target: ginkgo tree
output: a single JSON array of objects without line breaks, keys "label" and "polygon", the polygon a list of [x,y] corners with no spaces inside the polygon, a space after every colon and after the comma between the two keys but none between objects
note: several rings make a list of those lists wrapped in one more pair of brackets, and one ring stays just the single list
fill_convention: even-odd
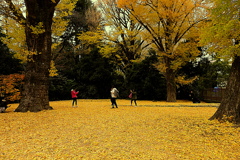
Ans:
[{"label": "ginkgo tree", "polygon": [[207,45],[208,47],[208,51],[217,55],[220,58],[232,62],[231,67],[230,75],[228,81],[225,93],[223,96],[221,103],[218,109],[215,113],[209,120],[217,119],[220,121],[228,121],[233,122],[240,123],[240,0],[211,0],[212,4],[211,15],[211,19],[204,29],[201,40],[202,44]]},{"label": "ginkgo tree", "polygon": [[4,41],[13,50],[17,52],[17,56],[23,60],[25,64],[25,72],[23,90],[21,94],[21,100],[16,112],[25,112],[29,111],[34,112],[53,108],[49,104],[49,97],[48,93],[49,85],[49,74],[52,57],[52,36],[57,36],[61,35],[65,28],[67,22],[62,19],[62,17],[69,15],[74,7],[75,1],[73,0],[26,0],[22,1],[12,0],[0,0],[0,8],[3,21],[2,26],[8,36]]},{"label": "ginkgo tree", "polygon": [[[141,24],[133,20],[133,18],[131,15],[130,10],[126,10],[117,6],[117,0],[98,0],[98,6],[101,10],[104,19],[104,23],[107,28],[105,34],[105,38],[107,38],[108,45],[109,47],[105,47],[102,49],[102,53],[106,56],[113,55],[115,55],[116,59],[119,63],[123,72],[128,68],[131,67],[132,62],[139,60],[142,57],[146,56],[145,50],[149,44],[147,44],[145,40],[140,36],[140,34],[143,30],[143,28]],[[114,54],[111,49],[109,50],[110,47],[114,47],[116,51]]]},{"label": "ginkgo tree", "polygon": [[195,58],[199,53],[197,46],[199,38],[199,30],[202,22],[207,19],[207,14],[206,9],[207,5],[201,0],[130,0],[118,0],[118,6],[127,10],[130,10],[131,14],[136,22],[140,23],[144,28],[146,32],[142,32],[142,36],[149,42],[154,43],[151,47],[155,49],[159,58],[159,62],[156,66],[160,72],[164,75],[167,83],[167,102],[176,102],[176,78],[183,82],[185,77],[177,78],[177,71],[187,62]]},{"label": "ginkgo tree", "polygon": [[125,75],[127,68],[131,67],[132,63],[137,61],[146,55],[146,50],[149,45],[145,41],[140,35],[143,29],[141,24],[133,20],[130,11],[122,9],[117,6],[117,0],[97,0],[96,4],[102,16],[102,23],[99,27],[99,29],[96,33],[91,32],[87,32],[79,36],[82,41],[86,43],[97,43],[103,56],[108,58],[112,60],[112,64],[113,62],[119,70],[119,74]]}]

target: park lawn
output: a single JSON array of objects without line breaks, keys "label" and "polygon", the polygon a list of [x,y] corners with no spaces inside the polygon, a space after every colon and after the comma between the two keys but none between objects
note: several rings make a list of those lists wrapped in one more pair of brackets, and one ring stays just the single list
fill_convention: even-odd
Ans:
[{"label": "park lawn", "polygon": [[228,123],[220,123],[216,121],[209,121],[208,118],[214,114],[219,104],[204,103],[196,104],[186,101],[179,101],[175,103],[144,101],[138,101],[138,107],[130,106],[129,100],[116,100],[120,107],[117,109],[111,109],[110,100],[84,100],[80,99],[78,102],[78,108],[71,108],[71,101],[57,101],[51,102],[51,106],[55,109],[34,113],[17,113],[13,112],[17,105],[16,103],[7,109],[7,113],[0,114],[1,125],[0,130],[1,137],[0,140],[0,159],[13,160],[35,160],[50,159],[48,160],[66,159],[77,160],[81,159],[92,160],[130,159],[153,160],[178,160],[182,159],[203,160],[215,159],[224,160],[235,160],[240,159],[240,128]]}]

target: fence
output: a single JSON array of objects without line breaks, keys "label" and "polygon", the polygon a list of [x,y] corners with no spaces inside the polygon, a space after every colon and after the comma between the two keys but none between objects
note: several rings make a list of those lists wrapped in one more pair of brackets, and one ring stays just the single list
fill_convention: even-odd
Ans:
[{"label": "fence", "polygon": [[213,88],[206,89],[202,92],[202,96],[201,96],[204,101],[209,102],[221,102],[223,95],[225,91],[225,88],[222,88],[217,87]]}]

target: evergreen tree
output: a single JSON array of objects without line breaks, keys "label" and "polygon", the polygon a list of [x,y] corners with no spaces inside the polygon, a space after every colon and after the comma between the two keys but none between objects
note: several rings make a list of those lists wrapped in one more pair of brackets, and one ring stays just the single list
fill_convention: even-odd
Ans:
[{"label": "evergreen tree", "polygon": [[150,57],[146,57],[142,62],[137,63],[133,63],[133,64],[132,68],[127,71],[126,77],[126,82],[125,84],[127,89],[125,94],[127,98],[130,89],[134,89],[137,91],[138,95],[138,99],[158,100],[162,100],[166,99],[166,82],[163,76],[159,72],[153,65],[157,60],[157,56],[153,53]]},{"label": "evergreen tree", "polygon": [[[96,10],[91,0],[78,0],[76,4],[72,15],[65,18],[70,19],[66,30],[60,39],[56,39],[56,41],[61,40],[61,43],[54,52],[56,53],[54,59],[57,70],[59,75],[50,79],[50,99],[66,99],[70,98],[69,92],[73,87],[82,88],[78,81],[79,78],[77,73],[81,57],[85,57],[85,54],[90,54],[90,51],[95,47],[93,46],[87,48],[81,44],[81,41],[77,37],[82,33],[97,27],[99,22],[98,15],[94,14]],[[97,17],[95,21],[88,17]],[[55,93],[62,93],[58,94]]]},{"label": "evergreen tree", "polygon": [[109,96],[109,91],[110,89],[115,76],[114,70],[114,66],[110,65],[108,59],[101,56],[97,49],[96,49],[90,52],[90,54],[86,54],[82,56],[78,64],[77,64],[75,73],[77,85],[76,87],[78,88],[80,92],[79,96],[82,98],[108,98]]},{"label": "evergreen tree", "polygon": [[13,56],[13,52],[12,54],[9,49],[6,44],[5,44],[1,41],[1,37],[5,37],[5,35],[0,32],[0,66],[1,70],[0,71],[0,75],[7,75],[15,73],[19,73],[19,72],[23,71],[23,66],[21,64],[19,59],[15,59]]}]

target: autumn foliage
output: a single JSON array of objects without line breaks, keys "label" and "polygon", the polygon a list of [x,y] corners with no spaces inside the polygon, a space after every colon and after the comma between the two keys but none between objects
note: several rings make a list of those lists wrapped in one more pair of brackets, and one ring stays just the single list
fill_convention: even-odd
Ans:
[{"label": "autumn foliage", "polygon": [[[194,0],[196,1],[188,0],[135,0],[131,1],[127,0],[118,0],[118,6],[127,10],[130,10],[131,14],[134,18],[134,20],[141,24],[146,31],[142,33],[145,40],[152,43],[151,47],[153,47],[156,51],[158,56],[159,62],[156,67],[164,76],[167,82],[167,101],[172,102],[176,101],[176,83],[185,83],[192,82],[191,79],[184,80],[184,75],[179,75],[182,77],[178,79],[178,70],[188,62],[196,58],[200,53],[198,49],[199,34],[199,30],[202,24],[208,17],[206,8],[208,7],[205,2],[201,0]],[[192,78],[193,81],[196,78]]]},{"label": "autumn foliage", "polygon": [[20,89],[23,84],[23,81],[24,75],[20,74],[11,74],[9,75],[0,75],[0,95],[6,99],[7,100],[12,101],[19,100],[20,98]]},{"label": "autumn foliage", "polygon": [[18,104],[13,104],[6,112],[0,116],[1,125],[0,130],[1,134],[0,145],[1,150],[0,159],[16,159],[21,160],[32,159],[43,160],[50,159],[100,159],[135,159],[148,160],[152,159],[175,160],[187,159],[192,160],[224,159],[235,160],[240,158],[240,142],[239,138],[240,128],[229,123],[220,123],[217,121],[208,121],[208,118],[216,111],[218,104],[205,103],[195,104],[188,102],[179,101],[175,103],[144,101],[138,101],[138,107],[130,106],[130,100],[117,100],[119,107],[118,109],[111,109],[110,100],[83,100],[78,100],[78,108],[71,108],[71,101],[67,101],[49,102],[55,110],[47,110],[37,113],[30,112],[24,113],[12,112]]}]

